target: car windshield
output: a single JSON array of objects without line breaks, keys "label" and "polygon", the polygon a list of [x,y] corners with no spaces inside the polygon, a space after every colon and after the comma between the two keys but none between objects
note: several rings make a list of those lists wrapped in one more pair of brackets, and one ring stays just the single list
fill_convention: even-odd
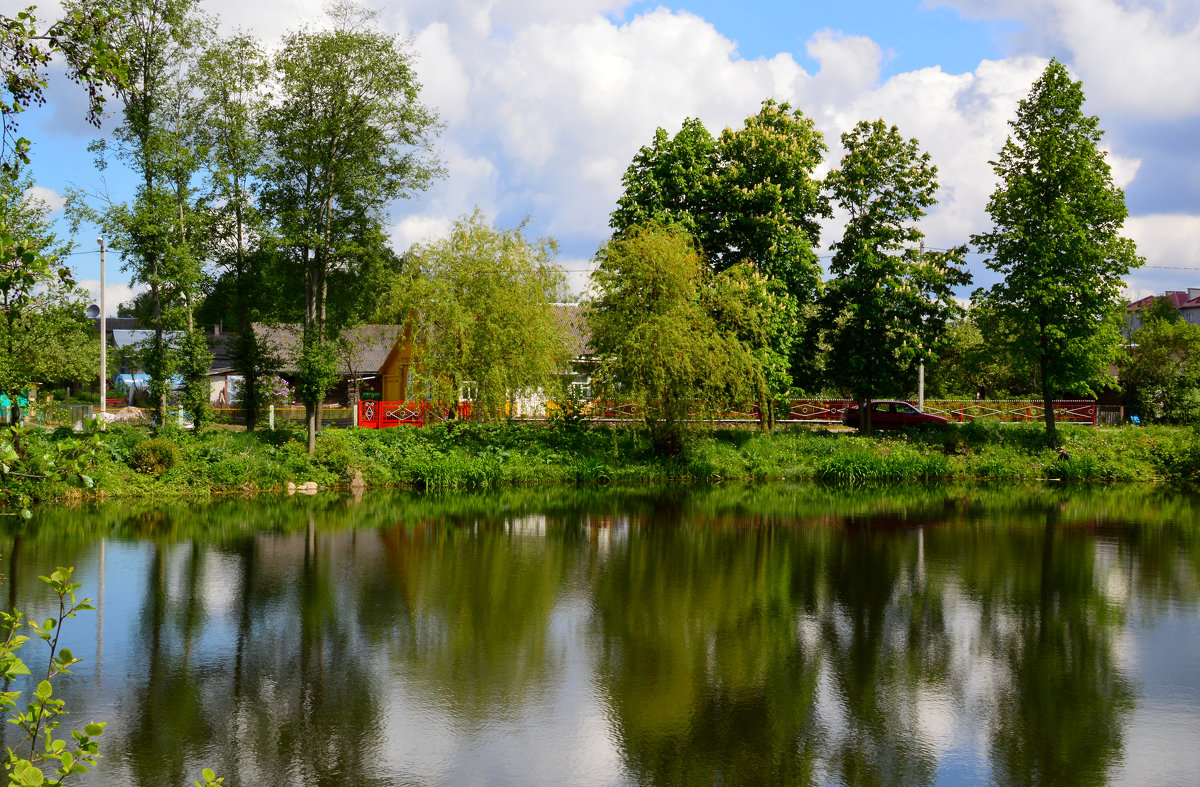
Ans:
[{"label": "car windshield", "polygon": [[912,414],[916,414],[920,412],[917,409],[906,403],[897,403],[895,406],[895,411],[899,413]]}]

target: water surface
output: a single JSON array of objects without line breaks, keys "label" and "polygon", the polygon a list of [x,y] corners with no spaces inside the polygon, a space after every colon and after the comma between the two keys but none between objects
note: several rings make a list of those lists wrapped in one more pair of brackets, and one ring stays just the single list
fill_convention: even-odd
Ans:
[{"label": "water surface", "polygon": [[[756,486],[609,490],[541,489],[447,496],[369,493],[364,496],[230,499],[205,506],[50,509],[0,532],[0,571],[7,602],[42,617],[52,612],[38,574],[69,564],[100,609],[68,622],[63,640],[86,662],[56,686],[78,723],[108,719],[99,769],[76,783],[91,785],[186,785],[209,765],[234,785],[582,784],[1194,784],[1200,761],[1200,499],[1159,490],[947,487],[841,491],[812,486]],[[44,655],[31,642],[25,660],[44,666]]]}]

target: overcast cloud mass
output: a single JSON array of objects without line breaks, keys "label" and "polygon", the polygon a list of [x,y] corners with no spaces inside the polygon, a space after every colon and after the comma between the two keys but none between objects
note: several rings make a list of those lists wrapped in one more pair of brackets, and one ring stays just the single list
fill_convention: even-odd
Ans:
[{"label": "overcast cloud mass", "polygon": [[[753,113],[765,97],[789,102],[814,118],[830,146],[829,163],[841,156],[837,137],[859,120],[882,117],[921,141],[940,169],[941,198],[924,225],[931,247],[957,245],[988,226],[985,204],[996,183],[988,161],[999,150],[1016,107],[1050,57],[1059,57],[1083,83],[1090,113],[1100,116],[1115,178],[1126,190],[1131,217],[1125,226],[1149,264],[1129,277],[1133,296],[1200,284],[1200,4],[1190,0],[875,0],[844,12],[816,4],[754,0],[738,5],[736,21],[717,5],[683,0],[669,5],[613,0],[450,0],[435,3],[401,0],[381,8],[381,23],[390,31],[411,36],[426,103],[438,110],[446,126],[438,144],[449,175],[422,196],[394,205],[392,235],[397,251],[442,231],[452,219],[478,206],[496,221],[510,226],[528,217],[531,233],[558,237],[575,286],[583,285],[590,256],[607,236],[607,219],[620,192],[620,178],[635,153],[660,125],[673,133],[687,116],[699,117],[714,134]],[[27,113],[23,131],[37,141],[34,164],[41,196],[51,204],[70,182],[92,190],[102,187],[84,147],[96,132],[82,123],[82,97],[68,85],[55,88],[50,106]],[[322,24],[318,0],[211,1],[205,7],[221,19],[224,33],[244,27],[270,43],[298,23]],[[75,256],[80,278],[97,278],[95,254]],[[828,225],[820,241],[826,250],[840,232],[836,221]],[[119,173],[110,173],[107,185],[115,195],[128,185]],[[973,265],[977,285],[995,280],[977,260]],[[94,249],[94,231],[79,238],[82,251]],[[873,6],[888,26],[867,24]],[[739,41],[722,30],[737,25]]]}]

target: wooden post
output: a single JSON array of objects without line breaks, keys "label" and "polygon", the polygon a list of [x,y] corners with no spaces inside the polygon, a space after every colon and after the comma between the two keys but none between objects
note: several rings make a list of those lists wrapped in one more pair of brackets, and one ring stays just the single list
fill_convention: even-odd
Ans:
[{"label": "wooden post", "polygon": [[269,407],[269,410],[268,414],[269,418],[269,428],[274,431],[275,425],[275,407],[272,403]]}]

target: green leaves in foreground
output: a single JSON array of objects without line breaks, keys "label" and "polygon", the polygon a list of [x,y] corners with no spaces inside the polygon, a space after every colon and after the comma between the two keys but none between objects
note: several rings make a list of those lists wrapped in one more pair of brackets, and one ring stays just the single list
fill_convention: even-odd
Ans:
[{"label": "green leaves in foreground", "polygon": [[[75,592],[82,583],[71,582],[73,568],[60,567],[49,576],[40,576],[58,597],[58,615],[41,622],[29,621],[18,611],[0,613],[0,674],[7,680],[31,673],[16,652],[31,638],[20,633],[23,624],[34,631],[50,650],[45,678],[39,681],[23,711],[17,707],[22,691],[0,692],[0,707],[8,716],[7,721],[24,731],[24,737],[15,747],[9,748],[4,767],[9,772],[9,785],[59,785],[68,775],[88,772],[100,757],[97,739],[104,731],[105,723],[89,723],[80,730],[71,730],[69,739],[55,737],[55,730],[62,726],[59,717],[67,715],[64,701],[54,697],[53,678],[59,674],[69,674],[73,665],[79,662],[69,649],[57,647],[63,621],[81,611],[93,609],[89,598],[77,602]],[[53,775],[48,777],[43,769],[54,766]]]}]

